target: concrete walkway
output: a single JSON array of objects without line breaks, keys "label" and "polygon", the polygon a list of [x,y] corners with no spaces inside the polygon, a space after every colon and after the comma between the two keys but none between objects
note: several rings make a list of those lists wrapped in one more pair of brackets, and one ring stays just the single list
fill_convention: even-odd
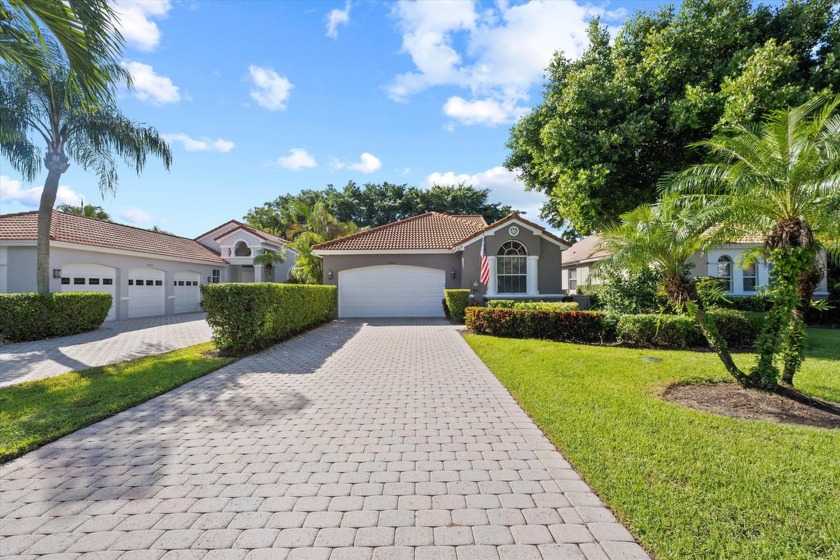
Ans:
[{"label": "concrete walkway", "polygon": [[32,558],[54,554],[51,558],[356,559],[545,559],[614,560],[648,557],[553,447],[452,327],[443,321],[382,321],[335,322],[235,364],[60,440],[0,467],[0,556]]},{"label": "concrete walkway", "polygon": [[98,330],[65,337],[29,342],[0,345],[0,387],[52,376],[64,373],[170,351],[210,340],[211,330],[204,319],[204,313],[190,313],[172,316],[144,318],[107,322]]}]

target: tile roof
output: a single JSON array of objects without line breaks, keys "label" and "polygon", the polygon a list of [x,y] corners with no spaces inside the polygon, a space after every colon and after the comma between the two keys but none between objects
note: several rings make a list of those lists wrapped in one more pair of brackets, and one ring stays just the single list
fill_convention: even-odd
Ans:
[{"label": "tile roof", "polygon": [[539,231],[541,235],[551,239],[567,247],[571,245],[569,242],[555,235],[543,227],[524,218],[516,212],[514,212],[484,228],[478,232],[462,240],[462,243],[470,242],[479,236],[478,235],[486,231],[493,230],[511,221],[516,220],[529,226]]},{"label": "tile roof", "polygon": [[[59,212],[53,212],[50,239],[55,241],[185,259],[205,261],[211,263],[226,264],[219,255],[194,240],[160,232],[155,232],[131,226]],[[37,211],[0,215],[0,240],[37,240]]]},{"label": "tile roof", "polygon": [[488,225],[481,215],[453,215],[433,212],[423,214],[363,231],[352,235],[312,246],[316,250],[442,250],[451,249],[467,238],[485,229]]},{"label": "tile roof", "polygon": [[606,256],[608,252],[604,250],[599,250],[598,245],[600,241],[599,235],[595,234],[581,239],[571,246],[563,255],[563,267],[568,265],[585,261],[595,261]]},{"label": "tile roof", "polygon": [[235,223],[237,226],[226,231],[220,235],[215,237],[214,242],[229,235],[235,231],[242,230],[249,232],[262,239],[280,245],[284,245],[290,242],[289,241],[280,237],[274,235],[245,224],[233,220],[227,223]]}]

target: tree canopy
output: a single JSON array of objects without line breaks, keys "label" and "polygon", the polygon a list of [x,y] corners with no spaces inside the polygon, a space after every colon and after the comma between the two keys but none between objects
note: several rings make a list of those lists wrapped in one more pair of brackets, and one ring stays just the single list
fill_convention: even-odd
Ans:
[{"label": "tree canopy", "polygon": [[490,224],[512,212],[510,206],[488,202],[489,189],[476,188],[470,185],[435,185],[428,189],[385,182],[381,184],[367,183],[361,186],[351,181],[340,191],[330,184],[323,190],[304,189],[298,194],[286,194],[250,210],[244,218],[250,224],[261,229],[284,235],[299,221],[298,216],[300,207],[312,208],[318,203],[322,203],[324,210],[339,222],[356,224],[359,228],[374,227],[431,211],[458,214],[482,214]]},{"label": "tree canopy", "polygon": [[575,61],[558,52],[547,70],[543,101],[512,128],[507,146],[511,150],[504,166],[517,172],[528,188],[549,196],[542,215],[555,227],[570,226],[583,235],[604,227],[637,205],[655,201],[657,181],[664,175],[703,161],[702,151],[685,147],[730,126],[757,121],[764,113],[800,103],[815,93],[840,88],[840,14],[835,0],[791,0],[779,7],[753,6],[750,0],[685,0],[677,11],[671,6],[651,12],[639,12],[627,21],[612,42],[607,29],[596,19],[589,27],[589,48]]}]

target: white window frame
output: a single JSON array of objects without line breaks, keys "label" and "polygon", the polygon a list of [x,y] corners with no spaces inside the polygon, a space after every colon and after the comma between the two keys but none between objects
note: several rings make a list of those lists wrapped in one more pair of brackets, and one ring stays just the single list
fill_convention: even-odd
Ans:
[{"label": "white window frame", "polygon": [[[727,282],[725,291],[728,293],[732,293],[734,288],[733,284],[734,276],[734,260],[728,255],[721,255],[717,261],[716,277],[722,284],[724,280]],[[722,266],[726,267],[727,271],[726,275],[721,274]]]},{"label": "white window frame", "polygon": [[[502,286],[501,278],[521,278],[521,291],[514,291],[516,292],[498,290],[498,294],[521,295],[528,294],[528,253],[527,248],[524,244],[517,240],[508,240],[500,245],[496,255],[496,280],[497,288]],[[511,260],[516,259],[521,272],[515,274],[501,272],[505,267],[505,261],[509,259]],[[507,254],[512,250],[516,250],[517,254]],[[516,245],[522,250],[514,249]]]},{"label": "white window frame", "polygon": [[577,269],[573,268],[568,270],[568,287],[569,293],[573,293],[576,289],[577,285]]},{"label": "white window frame", "polygon": [[[749,267],[745,267],[743,271],[742,280],[742,290],[746,293],[753,293],[757,291],[758,283],[758,267],[754,261]],[[747,287],[747,281],[752,279],[752,287],[750,288]]]}]

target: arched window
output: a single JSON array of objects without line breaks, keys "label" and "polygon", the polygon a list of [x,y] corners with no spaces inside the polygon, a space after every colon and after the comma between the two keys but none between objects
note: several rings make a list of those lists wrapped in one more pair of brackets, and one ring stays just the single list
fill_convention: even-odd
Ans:
[{"label": "arched window", "polygon": [[497,291],[501,294],[509,294],[526,293],[527,289],[527,251],[524,245],[517,241],[506,241],[500,248],[497,254]]},{"label": "arched window", "polygon": [[744,269],[743,276],[743,292],[753,292],[756,290],[757,280],[757,271],[756,264],[754,263],[748,267]]},{"label": "arched window", "polygon": [[732,292],[732,281],[733,261],[729,256],[723,255],[718,259],[717,266],[717,277],[725,291]]},{"label": "arched window", "polygon": [[247,257],[252,255],[251,250],[248,246],[244,241],[240,241],[235,245],[234,254],[237,257]]}]

